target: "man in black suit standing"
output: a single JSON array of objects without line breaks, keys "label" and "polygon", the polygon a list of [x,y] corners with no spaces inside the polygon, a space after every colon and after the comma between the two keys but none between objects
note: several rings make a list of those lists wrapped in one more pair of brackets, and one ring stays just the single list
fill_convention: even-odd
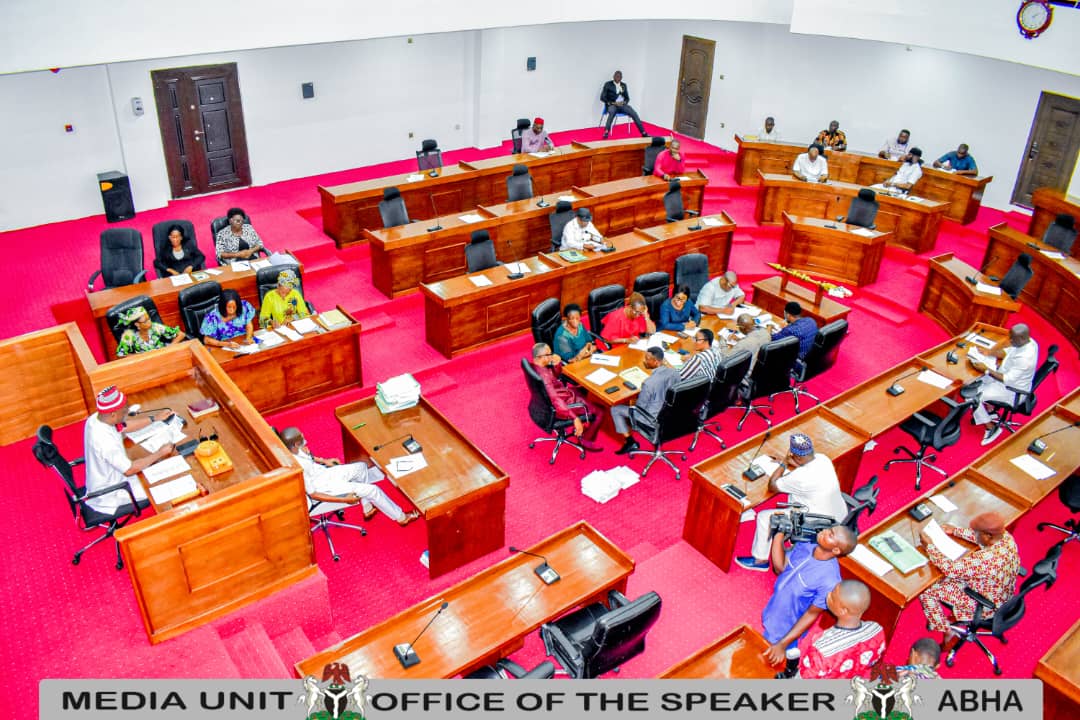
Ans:
[{"label": "man in black suit standing", "polygon": [[617,111],[629,116],[635,124],[641,136],[645,138],[647,134],[637,113],[629,104],[629,95],[628,86],[622,82],[622,72],[617,70],[613,76],[613,80],[605,82],[600,99],[604,102],[607,119],[603,137],[608,138]]}]

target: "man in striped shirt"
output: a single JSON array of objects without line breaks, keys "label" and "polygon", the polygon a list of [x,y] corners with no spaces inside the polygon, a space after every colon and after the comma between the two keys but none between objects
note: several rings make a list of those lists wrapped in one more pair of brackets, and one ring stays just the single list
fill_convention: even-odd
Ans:
[{"label": "man in striped shirt", "polygon": [[854,677],[869,677],[871,669],[883,656],[886,646],[886,638],[882,627],[876,622],[862,620],[862,615],[869,609],[870,593],[866,584],[856,580],[844,580],[836,585],[826,598],[828,610],[836,617],[836,624],[827,629],[817,627],[805,636],[800,643],[801,658],[798,676],[803,679],[850,679]]},{"label": "man in striped shirt", "polygon": [[715,375],[717,367],[720,361],[720,355],[712,346],[714,334],[710,329],[699,328],[695,331],[694,340],[695,354],[685,363],[680,372],[680,380],[702,377],[711,380]]}]

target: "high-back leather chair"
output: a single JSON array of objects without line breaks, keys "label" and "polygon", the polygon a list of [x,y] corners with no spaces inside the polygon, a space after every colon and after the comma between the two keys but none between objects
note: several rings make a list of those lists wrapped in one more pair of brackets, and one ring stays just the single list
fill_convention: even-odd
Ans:
[{"label": "high-back leather chair", "polygon": [[258,269],[256,273],[256,283],[258,296],[260,304],[267,293],[276,289],[278,275],[284,270],[292,270],[296,276],[298,281],[297,289],[305,299],[305,303],[310,313],[315,313],[314,306],[308,301],[304,292],[303,277],[299,265],[290,263],[285,263]]},{"label": "high-back leather chair", "polygon": [[93,291],[96,279],[101,276],[105,289],[119,287],[141,282],[145,279],[143,243],[141,233],[133,228],[110,228],[103,231],[100,236],[100,268],[90,276],[87,285],[87,291]]},{"label": "high-back leather chair", "polygon": [[1044,233],[1042,240],[1045,243],[1054,247],[1065,255],[1069,255],[1077,236],[1077,231],[1075,227],[1075,218],[1067,214],[1061,214],[1056,217],[1054,222],[1049,225]]},{"label": "high-back leather chair", "polygon": [[622,285],[611,284],[594,289],[589,293],[587,301],[587,312],[590,325],[590,329],[593,333],[602,337],[603,319],[608,313],[621,308],[625,305],[626,295],[625,289]]},{"label": "high-back leather chair", "polygon": [[674,286],[685,284],[691,289],[690,300],[696,303],[701,289],[709,280],[709,273],[708,256],[702,253],[689,253],[676,258],[673,270]]},{"label": "high-back leather chair", "polygon": [[1054,344],[1048,348],[1046,357],[1042,364],[1036,369],[1030,390],[1022,390],[1012,387],[1006,388],[1014,393],[1013,401],[1009,402],[991,400],[986,403],[998,410],[1000,425],[1011,434],[1020,427],[1020,423],[1013,418],[1017,414],[1029,416],[1033,413],[1037,402],[1036,390],[1046,379],[1050,375],[1057,372],[1059,365],[1056,355],[1059,349],[1058,345]]},{"label": "high-back leather chair", "polygon": [[528,199],[533,197],[533,188],[532,179],[528,169],[527,165],[521,163],[513,165],[512,174],[506,178],[507,196],[507,202],[512,202],[520,200]]},{"label": "high-back leather chair", "polygon": [[[1058,495],[1060,502],[1075,515],[1080,512],[1080,474],[1074,473],[1058,487]],[[1040,532],[1047,528],[1065,534],[1066,538],[1058,544],[1064,545],[1072,541],[1080,540],[1080,520],[1074,517],[1066,520],[1061,524],[1046,522],[1039,523],[1037,528]]]},{"label": "high-back leather chair", "polygon": [[128,299],[110,308],[106,313],[106,323],[116,340],[119,341],[129,326],[120,324],[123,316],[134,307],[141,307],[145,309],[151,321],[157,323],[162,323],[159,312],[151,297],[144,295],[140,295]]},{"label": "high-back leather chair", "polygon": [[555,211],[549,215],[549,221],[551,233],[551,241],[550,252],[557,252],[561,247],[563,230],[566,224],[574,218],[575,211],[571,202],[563,200],[558,200],[555,206]]},{"label": "high-back leather chair", "polygon": [[662,601],[657,592],[648,592],[632,602],[620,592],[613,590],[609,592],[608,608],[600,603],[589,605],[558,620],[541,626],[541,635],[547,655],[555,657],[573,679],[591,679],[615,669],[623,663],[644,651],[646,636],[659,617]]},{"label": "high-back leather chair", "polygon": [[442,165],[441,151],[438,147],[437,141],[433,139],[426,139],[422,141],[420,150],[416,151],[417,162],[419,171],[422,172],[441,169]]},{"label": "high-back leather chair", "polygon": [[632,291],[640,293],[644,296],[650,317],[654,322],[658,322],[660,314],[660,308],[664,301],[668,299],[670,286],[670,277],[667,272],[655,271],[636,276]]},{"label": "high-back leather chair", "polygon": [[205,281],[198,284],[181,289],[178,295],[178,307],[184,326],[184,330],[188,336],[202,340],[201,326],[204,317],[210,310],[218,305],[222,290],[220,284],[214,281]]},{"label": "high-back leather chair", "polygon": [[706,401],[700,409],[698,426],[688,450],[693,451],[696,447],[699,437],[703,433],[718,441],[722,449],[726,449],[726,442],[712,428],[720,430],[719,422],[709,422],[709,419],[733,406],[738,396],[738,389],[749,371],[753,356],[749,350],[741,350],[723,358],[718,365],[710,386]]},{"label": "high-back leather chair", "polygon": [[859,533],[858,522],[864,512],[868,515],[872,515],[876,508],[880,489],[877,485],[879,476],[874,475],[863,485],[856,489],[850,494],[840,492],[848,509],[848,513],[840,524],[847,526],[857,537]]},{"label": "high-back leather chair", "polygon": [[[554,464],[559,451],[564,444],[572,446],[578,450],[582,460],[585,456],[585,451],[579,440],[573,433],[573,419],[557,419],[554,406],[547,392],[543,381],[529,360],[522,358],[521,365],[530,393],[528,409],[530,417],[537,426],[546,433],[554,433],[554,435],[535,438],[530,444],[529,448],[534,448],[537,443],[551,442],[555,444],[548,464]],[[572,403],[570,407],[585,407],[580,403]]]},{"label": "high-back leather chair", "polygon": [[640,454],[650,455],[650,459],[640,475],[645,476],[656,460],[661,460],[673,470],[677,481],[681,476],[681,470],[666,456],[671,455],[680,455],[682,461],[686,461],[686,451],[662,450],[662,443],[696,432],[699,424],[700,408],[705,403],[711,383],[711,378],[696,377],[681,381],[669,388],[666,393],[664,403],[658,412],[654,423],[651,419],[644,419],[631,407],[630,417],[632,428],[640,434],[654,446],[653,450],[633,450],[628,454],[632,456]]},{"label": "high-back leather chair", "polygon": [[554,348],[553,341],[554,335],[561,323],[561,310],[558,298],[547,298],[537,305],[531,312],[531,328],[534,342],[547,344],[550,348]]},{"label": "high-back leather chair", "polygon": [[478,230],[471,233],[470,241],[465,248],[467,272],[471,273],[488,269],[499,265],[495,252],[494,244],[487,230]]},{"label": "high-back leather chair", "polygon": [[950,409],[943,417],[929,410],[922,410],[900,423],[900,429],[916,440],[919,444],[918,450],[914,451],[904,446],[898,446],[893,450],[894,454],[905,453],[908,457],[889,460],[883,467],[887,471],[895,463],[914,463],[916,467],[916,490],[921,489],[921,474],[924,467],[931,469],[944,477],[948,475],[946,471],[932,464],[936,459],[936,455],[927,452],[930,448],[939,451],[956,444],[961,436],[961,421],[964,415],[972,406],[971,400],[958,403],[945,396],[942,400]]},{"label": "high-back leather chair", "polygon": [[820,328],[810,349],[804,359],[797,360],[792,369],[790,391],[793,396],[795,412],[800,413],[800,397],[806,397],[820,403],[820,399],[805,389],[805,383],[823,373],[835,364],[841,344],[847,335],[849,327],[848,320],[841,318]]},{"label": "high-back leather chair", "polygon": [[412,222],[409,217],[407,208],[398,188],[394,187],[386,187],[383,192],[383,200],[379,202],[378,207],[384,229],[406,225]]},{"label": "high-back leather chair", "polygon": [[751,413],[758,415],[771,427],[771,420],[761,412],[761,408],[768,408],[770,416],[774,413],[771,404],[754,404],[754,400],[790,390],[790,372],[798,356],[799,344],[798,338],[790,336],[768,342],[760,348],[754,367],[747,380],[739,390],[739,396],[745,407],[744,413],[738,422],[737,427],[740,431]]},{"label": "high-back leather chair", "polygon": [[868,188],[861,188],[856,197],[852,198],[847,214],[838,218],[839,221],[871,229],[876,228],[875,221],[879,208],[879,204],[876,200],[876,195],[874,191]]},{"label": "high-back leather chair", "polygon": [[656,158],[665,148],[666,140],[662,137],[652,137],[650,145],[644,149],[643,176],[649,176],[653,174],[655,167]]},{"label": "high-back leather chair", "polygon": [[[210,225],[211,237],[212,242],[216,240],[217,233],[229,225],[229,217],[224,215],[216,217],[212,220]],[[252,220],[245,210],[244,215],[244,224],[252,224]]]},{"label": "high-back leather chair", "polygon": [[186,241],[192,243],[197,247],[198,245],[193,222],[186,220],[168,220],[156,223],[152,227],[152,234],[155,253],[155,257],[160,256],[169,251],[170,245],[168,238],[169,231],[172,226],[177,225],[182,229]]},{"label": "high-back leather chair", "polygon": [[1023,290],[1030,281],[1034,273],[1030,266],[1031,258],[1027,253],[1022,253],[1006,273],[999,284],[1001,291],[1016,301]]},{"label": "high-back leather chair", "polygon": [[516,123],[516,127],[511,131],[512,149],[512,154],[517,154],[522,152],[522,133],[532,125],[527,118],[519,118]]},{"label": "high-back leather chair", "polygon": [[677,178],[669,181],[669,188],[663,197],[663,201],[665,212],[667,222],[674,222],[682,220],[687,216],[698,216],[698,212],[684,208],[681,191],[681,183]]}]

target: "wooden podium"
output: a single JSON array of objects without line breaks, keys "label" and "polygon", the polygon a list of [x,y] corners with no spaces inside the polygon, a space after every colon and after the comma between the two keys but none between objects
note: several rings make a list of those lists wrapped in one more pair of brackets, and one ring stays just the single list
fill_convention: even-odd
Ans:
[{"label": "wooden podium", "polygon": [[974,323],[984,323],[1003,327],[1008,316],[1020,309],[1020,304],[1003,294],[995,295],[981,292],[965,278],[979,276],[978,270],[954,256],[951,252],[930,259],[929,272],[919,305],[919,311],[932,317],[951,334],[955,334]]},{"label": "wooden podium", "polygon": [[885,244],[890,234],[840,222],[783,213],[783,232],[777,262],[782,265],[809,273],[822,275],[834,280],[858,286],[870,284],[877,280]]}]

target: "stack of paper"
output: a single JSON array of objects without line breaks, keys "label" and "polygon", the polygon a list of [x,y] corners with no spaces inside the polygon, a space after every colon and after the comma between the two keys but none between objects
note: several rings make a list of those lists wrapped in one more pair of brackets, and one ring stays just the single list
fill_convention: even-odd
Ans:
[{"label": "stack of paper", "polygon": [[1062,260],[1066,257],[1061,252],[1055,251],[1044,250],[1040,250],[1040,253],[1049,258],[1058,260]]},{"label": "stack of paper", "polygon": [[173,286],[176,287],[192,284],[193,280],[189,274],[185,273],[177,275],[170,276],[170,280]]},{"label": "stack of paper", "polygon": [[327,329],[332,330],[348,326],[351,321],[339,310],[335,308],[323,312],[318,315],[319,320]]},{"label": "stack of paper", "polygon": [[177,498],[197,492],[198,488],[192,476],[190,474],[150,488],[151,494],[155,503],[159,505],[170,502]]},{"label": "stack of paper", "polygon": [[174,415],[167,422],[156,421],[141,429],[127,434],[128,438],[137,443],[145,450],[151,453],[155,452],[167,443],[179,443],[185,439],[182,421],[178,416]]},{"label": "stack of paper", "polygon": [[153,484],[170,477],[184,473],[190,472],[190,467],[185,457],[178,455],[173,455],[148,467],[143,470],[143,475],[149,484]]},{"label": "stack of paper", "polygon": [[982,363],[989,367],[992,371],[997,369],[997,359],[983,354],[975,346],[968,349],[968,356],[969,360]]},{"label": "stack of paper", "polygon": [[636,366],[634,367],[628,368],[619,373],[620,377],[627,381],[637,385],[640,388],[645,381],[649,376],[642,368]]},{"label": "stack of paper", "polygon": [[999,287],[986,284],[981,282],[977,282],[975,287],[976,291],[991,295],[1001,295],[1002,291]]},{"label": "stack of paper", "polygon": [[275,331],[267,329],[256,332],[255,337],[264,348],[270,348],[284,343],[285,339]]},{"label": "stack of paper", "polygon": [[389,379],[383,383],[377,383],[377,392],[375,398],[376,403],[383,414],[409,408],[417,405],[421,394],[421,387],[412,375],[407,373]]},{"label": "stack of paper", "polygon": [[251,269],[256,270],[272,266],[271,260],[267,259],[258,259],[250,262]]},{"label": "stack of paper", "polygon": [[232,271],[237,272],[247,271],[251,269],[250,263],[246,261],[233,261],[229,264]]},{"label": "stack of paper", "polygon": [[664,360],[672,367],[675,369],[679,369],[684,365],[683,356],[677,352],[671,351],[664,351]]},{"label": "stack of paper", "polygon": [[281,325],[276,331],[278,334],[282,335],[291,341],[298,341],[302,339],[302,336],[291,328],[285,325]]},{"label": "stack of paper", "polygon": [[527,273],[531,272],[531,268],[524,262],[508,262],[503,264],[509,273]]},{"label": "stack of paper", "polygon": [[716,227],[726,224],[721,219],[712,217],[705,217],[701,219],[701,224],[710,227]]},{"label": "stack of paper", "polygon": [[733,309],[733,315],[736,311],[740,314],[744,313],[752,317],[756,317],[762,313],[762,309],[753,305],[743,303]]},{"label": "stack of paper", "polygon": [[397,479],[427,467],[428,463],[422,451],[418,453],[412,454],[392,458],[386,466],[386,470],[393,478]]},{"label": "stack of paper", "polygon": [[581,479],[581,493],[599,503],[605,503],[618,495],[621,488],[616,478],[609,476],[607,472],[597,470]]},{"label": "stack of paper", "polygon": [[953,381],[949,378],[941,375],[931,370],[925,370],[917,375],[917,379],[922,382],[937,388],[942,389],[949,387]]},{"label": "stack of paper", "polygon": [[662,332],[657,332],[648,338],[647,343],[647,347],[660,347],[678,342],[679,338],[673,335]]},{"label": "stack of paper", "polygon": [[559,202],[560,201],[569,202],[574,203],[575,197],[570,195],[562,195],[557,198]]},{"label": "stack of paper", "polygon": [[865,567],[878,576],[882,577],[887,573],[892,571],[893,567],[886,561],[866,548],[863,544],[859,543],[849,555],[852,559]]},{"label": "stack of paper", "polygon": [[854,234],[869,238],[875,236],[874,232],[866,228],[859,227],[851,231]]},{"label": "stack of paper", "polygon": [[483,287],[490,286],[494,283],[485,275],[479,275],[469,276],[468,279],[477,287]]},{"label": "stack of paper", "polygon": [[301,318],[292,322],[293,328],[300,333],[305,334],[318,331],[318,327],[311,318]]},{"label": "stack of paper", "polygon": [[286,253],[273,252],[268,259],[269,265],[282,265],[284,264],[295,265],[297,261],[294,257]]}]

